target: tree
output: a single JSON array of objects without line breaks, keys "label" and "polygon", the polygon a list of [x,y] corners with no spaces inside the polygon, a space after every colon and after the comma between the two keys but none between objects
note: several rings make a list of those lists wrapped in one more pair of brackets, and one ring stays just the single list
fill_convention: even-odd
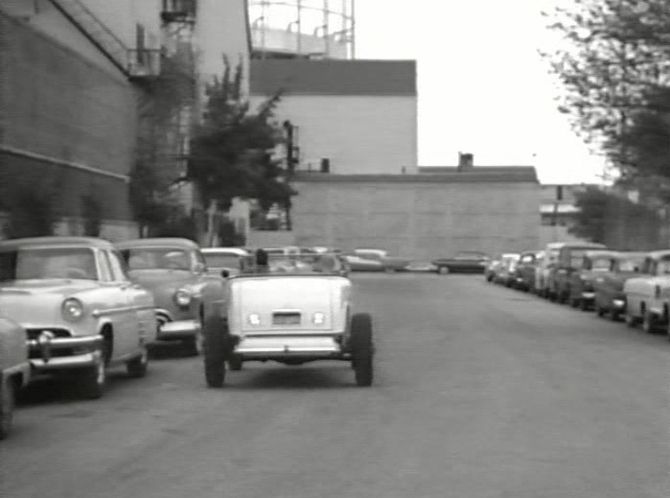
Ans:
[{"label": "tree", "polygon": [[660,232],[661,219],[656,211],[646,205],[634,202],[622,195],[615,192],[609,192],[594,187],[590,187],[585,190],[576,194],[576,205],[579,209],[575,224],[569,229],[570,233],[593,242],[603,243],[610,247],[625,250],[646,250],[656,247],[661,243]]},{"label": "tree", "polygon": [[264,206],[277,202],[285,205],[295,191],[283,181],[284,173],[278,162],[273,160],[268,152],[282,141],[282,130],[273,120],[274,110],[281,97],[279,92],[262,104],[254,114],[250,110],[250,105],[241,92],[242,68],[239,63],[232,74],[228,61],[224,59],[224,72],[221,78],[217,78],[206,87],[207,103],[202,123],[196,127],[190,146],[187,179],[196,185],[202,204],[209,209],[208,242],[212,242],[215,230],[214,213],[217,209],[228,212],[235,197],[259,200]]},{"label": "tree", "polygon": [[[647,164],[642,141],[638,140],[642,135],[648,139],[667,133],[667,125],[662,118],[668,111],[668,61],[670,57],[670,4],[664,0],[575,0],[571,8],[558,8],[549,15],[553,22],[550,27],[562,35],[564,44],[552,53],[545,53],[564,90],[559,109],[570,116],[574,127],[585,139],[605,152],[611,164],[627,177],[642,173]],[[663,175],[670,176],[670,170]]]}]

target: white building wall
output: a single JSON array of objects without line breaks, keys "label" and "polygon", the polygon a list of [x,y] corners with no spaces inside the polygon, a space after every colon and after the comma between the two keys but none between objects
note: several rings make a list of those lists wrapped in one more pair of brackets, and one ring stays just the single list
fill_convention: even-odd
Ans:
[{"label": "white building wall", "polygon": [[[345,96],[319,95],[311,96],[289,95],[282,97],[276,112],[276,118],[280,123],[287,119],[298,128],[296,145],[300,148],[300,169],[319,170],[321,158],[330,158],[331,174],[399,174],[403,172],[410,174],[417,172],[417,98],[413,96]],[[268,97],[252,96],[251,101],[253,108],[265,101]]]}]

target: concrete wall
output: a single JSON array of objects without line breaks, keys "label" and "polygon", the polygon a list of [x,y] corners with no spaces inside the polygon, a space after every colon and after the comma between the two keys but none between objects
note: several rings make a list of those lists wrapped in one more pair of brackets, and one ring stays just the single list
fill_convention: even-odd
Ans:
[{"label": "concrete wall", "polygon": [[[300,149],[300,169],[319,170],[321,158],[329,158],[332,174],[400,174],[404,167],[407,174],[417,172],[417,98],[413,96],[379,96],[289,95],[282,98],[275,113],[278,121],[290,120],[293,125],[298,127],[296,144]],[[251,98],[252,108],[265,101],[267,97],[255,96]]]},{"label": "concrete wall", "polygon": [[539,186],[532,183],[420,183],[305,182],[294,184],[299,193],[294,199],[293,218],[296,243],[302,245],[318,245],[338,247],[345,250],[360,247],[375,247],[389,249],[392,253],[419,259],[428,259],[438,256],[451,255],[461,250],[478,250],[493,254],[539,247]]},{"label": "concrete wall", "polygon": [[6,17],[0,13],[0,60],[3,67],[0,90],[0,170],[5,188],[11,188],[8,181],[27,182],[41,180],[51,183],[61,190],[56,207],[62,215],[79,215],[81,195],[95,193],[103,205],[105,217],[116,220],[129,220],[131,216],[127,196],[127,178],[134,156],[137,117],[135,92],[132,86],[115,71],[108,70],[28,24]]}]

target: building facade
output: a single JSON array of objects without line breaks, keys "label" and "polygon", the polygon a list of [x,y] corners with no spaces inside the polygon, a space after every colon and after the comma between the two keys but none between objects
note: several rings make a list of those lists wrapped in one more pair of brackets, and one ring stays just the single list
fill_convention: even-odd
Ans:
[{"label": "building facade", "polygon": [[300,194],[294,199],[293,217],[296,244],[305,245],[324,245],[348,250],[360,247],[385,248],[396,254],[421,260],[450,255],[463,250],[483,251],[489,254],[517,251],[539,247],[539,218],[538,209],[540,192],[534,168],[526,168],[521,171],[490,171],[498,168],[486,168],[461,171],[455,169],[449,172],[396,175],[333,175],[317,173],[301,173],[296,176],[295,185]]},{"label": "building facade", "polygon": [[275,112],[278,122],[291,126],[296,170],[313,171],[327,171],[334,174],[411,174],[416,172],[417,156],[417,112],[416,65],[414,61],[328,60],[291,59],[252,59],[251,64],[251,104],[256,106],[278,92],[282,97]]},{"label": "building facade", "polygon": [[[40,195],[39,188],[54,198],[50,209],[60,221],[56,228],[59,233],[82,233],[82,219],[88,215],[83,197],[97,204],[103,224],[100,235],[111,240],[137,236],[137,228],[129,200],[130,175],[137,161],[149,160],[159,167],[160,179],[168,185],[185,173],[190,131],[201,110],[204,83],[223,72],[223,59],[240,60],[247,75],[250,44],[245,0],[39,0],[3,0],[0,6],[0,146],[0,172],[7,195],[0,211],[8,212],[10,193],[25,190],[28,195]],[[160,100],[168,85],[174,86],[175,75],[184,80],[191,94],[170,107]],[[188,186],[176,194],[188,203],[193,199]]]}]

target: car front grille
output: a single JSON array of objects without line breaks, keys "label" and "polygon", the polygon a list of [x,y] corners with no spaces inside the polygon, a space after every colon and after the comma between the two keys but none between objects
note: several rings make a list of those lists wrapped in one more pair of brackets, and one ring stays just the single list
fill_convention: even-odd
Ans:
[{"label": "car front grille", "polygon": [[272,321],[273,325],[278,325],[282,326],[289,325],[301,325],[301,314],[298,312],[274,312],[272,316]]}]

